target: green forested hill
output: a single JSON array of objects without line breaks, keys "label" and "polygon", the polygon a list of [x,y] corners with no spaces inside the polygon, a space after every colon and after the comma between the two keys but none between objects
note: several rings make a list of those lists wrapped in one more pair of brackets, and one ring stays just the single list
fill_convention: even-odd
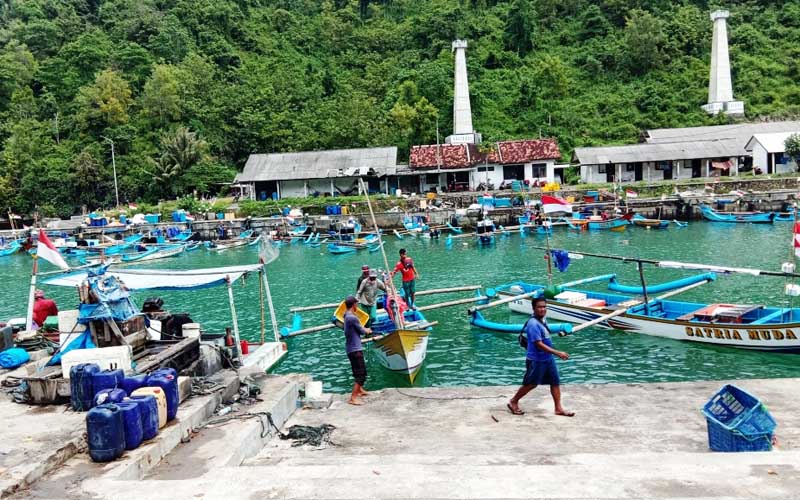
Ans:
[{"label": "green forested hill", "polygon": [[466,39],[475,128],[489,140],[555,135],[567,156],[574,146],[636,140],[641,129],[716,123],[699,109],[706,99],[711,28],[710,11],[720,7],[731,9],[729,24],[735,96],[745,102],[748,118],[794,116],[800,109],[800,1],[735,1],[725,5],[696,0],[157,0],[1,0],[0,5],[0,208],[28,212],[38,205],[42,214],[69,214],[82,205],[93,207],[114,205],[110,146],[113,141],[122,201],[145,200],[208,189],[210,183],[230,180],[250,153],[397,144],[404,157],[410,144],[435,142],[437,120],[442,137],[451,131],[453,61],[449,43],[456,38]]}]

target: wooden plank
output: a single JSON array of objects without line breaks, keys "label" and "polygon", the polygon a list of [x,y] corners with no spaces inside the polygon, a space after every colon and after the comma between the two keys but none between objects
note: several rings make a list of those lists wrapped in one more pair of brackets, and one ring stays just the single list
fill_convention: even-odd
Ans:
[{"label": "wooden plank", "polygon": [[146,356],[137,360],[137,371],[140,373],[145,373],[159,367],[163,363],[172,358],[180,355],[195,348],[199,349],[200,338],[196,337],[185,338],[174,345],[156,354]]}]

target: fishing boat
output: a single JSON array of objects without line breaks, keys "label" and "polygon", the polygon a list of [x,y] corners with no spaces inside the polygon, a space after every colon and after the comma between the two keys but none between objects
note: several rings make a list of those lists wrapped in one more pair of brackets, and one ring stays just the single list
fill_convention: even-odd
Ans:
[{"label": "fishing boat", "polygon": [[5,256],[11,255],[18,252],[22,247],[22,246],[19,240],[13,240],[0,248],[0,257]]},{"label": "fishing boat", "polygon": [[114,256],[102,257],[86,257],[86,256],[79,258],[79,262],[83,265],[93,266],[104,265],[117,264],[122,262],[122,256],[118,255],[112,255]]},{"label": "fishing boat", "polygon": [[762,212],[758,211],[752,212],[724,212],[718,211],[705,204],[700,204],[701,215],[706,219],[713,222],[738,223],[773,223],[776,215],[775,212]]},{"label": "fishing boat", "polygon": [[565,222],[570,230],[579,231],[583,231],[587,229],[589,220],[585,219],[577,219],[573,218],[573,219],[562,218],[562,221]]},{"label": "fishing boat", "polygon": [[190,229],[186,229],[179,232],[175,233],[171,236],[168,235],[170,241],[179,242],[185,242],[189,240],[195,233]]},{"label": "fishing boat", "polygon": [[122,262],[139,262],[155,260],[176,256],[185,251],[185,245],[181,244],[174,244],[176,245],[159,246],[147,247],[144,251],[136,253],[126,254],[122,256]]},{"label": "fishing boat", "polygon": [[[740,304],[678,301],[667,298],[710,281],[702,280],[676,289],[657,297],[643,295],[606,293],[586,289],[581,286],[594,282],[609,280],[609,275],[580,280],[557,287],[555,296],[548,285],[517,282],[495,288],[497,295],[508,297],[534,292],[543,293],[548,299],[548,318],[553,321],[578,323],[658,337],[720,346],[785,353],[800,353],[800,308],[771,307],[760,304]],[[579,254],[637,262],[641,269],[642,263],[651,263],[663,268],[704,269],[719,273],[741,273],[753,275],[784,276],[788,273],[675,262],[604,256],[582,252],[574,252]],[[531,314],[532,303],[529,298],[510,301],[509,306],[512,311]],[[795,290],[800,294],[800,286]],[[677,280],[672,285],[677,286]]]},{"label": "fishing boat", "polygon": [[[386,301],[386,295],[378,303],[379,308],[375,320],[371,326],[372,331],[375,336],[369,345],[371,351],[381,366],[390,371],[408,377],[412,385],[426,357],[429,334],[432,329],[432,324],[428,322],[421,312],[417,310],[409,310],[402,297],[390,298],[388,312],[384,305]],[[330,319],[336,324],[343,324],[345,308],[343,301]],[[402,314],[404,321],[399,327],[394,320],[394,314]],[[359,318],[363,324],[366,320]]]},{"label": "fishing boat", "polygon": [[455,226],[448,222],[446,225],[448,229],[449,229],[455,234],[461,234],[463,231],[461,227],[459,227]]},{"label": "fishing boat", "polygon": [[645,218],[640,214],[635,214],[631,220],[633,224],[639,227],[643,227],[653,229],[665,229],[669,227],[670,221],[666,220]]},{"label": "fishing boat", "polygon": [[486,217],[476,223],[476,236],[479,245],[488,246],[495,243],[495,236],[496,230],[494,222],[490,218]]},{"label": "fishing boat", "polygon": [[356,253],[359,248],[355,246],[347,246],[341,245],[334,243],[329,243],[327,246],[328,252],[332,254],[343,254]]},{"label": "fishing boat", "polygon": [[777,222],[794,222],[795,220],[795,213],[793,212],[778,212],[775,216],[774,221]]},{"label": "fishing boat", "polygon": [[423,216],[411,216],[405,215],[403,221],[403,225],[406,231],[413,233],[418,233],[427,230],[428,226],[425,221]]},{"label": "fishing boat", "polygon": [[621,232],[625,230],[633,216],[632,212],[618,217],[603,220],[598,216],[593,216],[588,219],[587,226],[589,230],[610,230],[616,232]]}]

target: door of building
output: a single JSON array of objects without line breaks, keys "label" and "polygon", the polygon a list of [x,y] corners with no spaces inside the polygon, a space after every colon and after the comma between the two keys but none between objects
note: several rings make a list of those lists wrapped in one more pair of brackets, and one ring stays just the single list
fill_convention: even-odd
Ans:
[{"label": "door of building", "polygon": [[635,181],[642,181],[643,179],[643,167],[641,162],[636,162],[635,164],[634,162],[634,167]]},{"label": "door of building", "polygon": [[663,179],[665,180],[669,180],[673,179],[673,166],[672,161],[668,161],[667,163],[666,161],[666,167],[663,171]]},{"label": "door of building", "polygon": [[697,178],[702,177],[701,167],[702,163],[700,159],[692,159],[691,163],[692,173],[692,178]]},{"label": "door of building", "polygon": [[613,183],[615,179],[616,167],[614,164],[610,163],[606,165],[606,182]]}]

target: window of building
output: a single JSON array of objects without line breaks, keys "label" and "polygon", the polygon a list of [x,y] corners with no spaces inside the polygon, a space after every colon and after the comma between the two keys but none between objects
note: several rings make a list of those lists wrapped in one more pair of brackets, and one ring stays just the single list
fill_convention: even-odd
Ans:
[{"label": "window of building", "polygon": [[655,170],[660,170],[662,171],[667,170],[671,170],[671,165],[669,161],[659,161],[655,163]]},{"label": "window of building", "polygon": [[546,177],[546,164],[532,164],[532,177],[535,178],[541,178]]},{"label": "window of building", "polygon": [[606,172],[606,165],[599,165],[598,168],[598,173],[601,174],[605,174]]},{"label": "window of building", "polygon": [[439,182],[439,174],[435,173],[431,174],[431,173],[427,174],[425,180],[426,184],[438,184]]},{"label": "window of building", "polygon": [[494,166],[485,167],[487,166],[479,166],[477,171],[480,172],[485,172],[487,171],[492,172],[496,169],[495,168]]}]

